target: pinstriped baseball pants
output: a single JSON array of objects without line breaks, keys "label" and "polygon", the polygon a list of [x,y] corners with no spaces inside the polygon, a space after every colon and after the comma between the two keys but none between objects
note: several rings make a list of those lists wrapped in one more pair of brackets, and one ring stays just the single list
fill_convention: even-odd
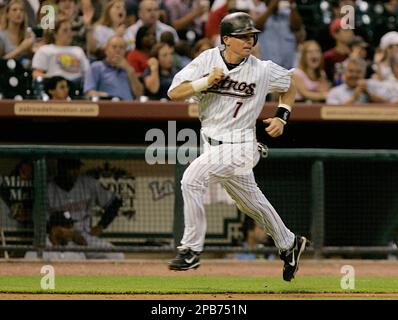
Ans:
[{"label": "pinstriped baseball pants", "polygon": [[252,169],[259,160],[259,155],[256,142],[249,143],[227,144],[212,146],[206,143],[204,153],[192,162],[184,173],[181,183],[184,202],[184,217],[185,227],[181,245],[200,252],[203,250],[207,225],[203,202],[203,198],[209,183],[221,183],[224,188],[235,202],[240,210],[251,217],[271,235],[277,248],[283,250],[291,248],[294,242],[294,235],[285,225],[276,211],[257,186]]}]

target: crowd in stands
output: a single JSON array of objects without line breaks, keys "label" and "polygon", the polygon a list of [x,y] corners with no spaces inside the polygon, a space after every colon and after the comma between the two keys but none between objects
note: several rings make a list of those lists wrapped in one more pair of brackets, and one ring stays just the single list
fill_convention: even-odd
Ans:
[{"label": "crowd in stands", "polygon": [[[305,103],[322,102],[339,105],[370,102],[387,103],[398,102],[398,0],[355,1],[351,0],[322,1],[314,0],[146,0],[0,0],[0,98],[23,99],[94,99],[138,100],[142,97],[157,100],[168,99],[167,90],[175,74],[204,50],[220,45],[219,26],[221,20],[228,12],[245,11],[252,16],[261,32],[254,53],[260,59],[273,61],[288,69],[294,68],[297,86],[297,101]],[[354,7],[355,19],[347,19],[346,5]]]}]

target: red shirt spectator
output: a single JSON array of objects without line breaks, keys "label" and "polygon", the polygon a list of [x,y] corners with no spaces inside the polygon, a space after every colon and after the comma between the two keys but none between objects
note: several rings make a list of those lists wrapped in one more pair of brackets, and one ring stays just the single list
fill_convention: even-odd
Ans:
[{"label": "red shirt spectator", "polygon": [[335,82],[335,64],[343,61],[348,57],[350,53],[350,49],[348,45],[352,40],[354,36],[353,30],[348,28],[349,29],[343,29],[341,25],[342,21],[341,19],[336,19],[329,25],[329,31],[330,33],[336,41],[336,46],[329,50],[324,53],[324,66],[326,74],[329,80],[333,83]]},{"label": "red shirt spectator", "polygon": [[146,68],[148,67],[148,63],[147,63],[149,58],[147,54],[145,52],[135,49],[132,51],[130,51],[127,57],[128,62],[135,70],[138,75],[141,75]]}]

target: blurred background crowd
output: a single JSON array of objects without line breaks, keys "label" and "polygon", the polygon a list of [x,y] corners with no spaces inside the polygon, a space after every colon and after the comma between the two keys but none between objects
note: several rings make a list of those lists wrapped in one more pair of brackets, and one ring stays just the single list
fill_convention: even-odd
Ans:
[{"label": "blurred background crowd", "polygon": [[398,102],[398,0],[370,1],[356,0],[326,1],[312,0],[80,0],[0,0],[0,99],[63,99],[167,100],[167,90],[176,72],[205,50],[220,45],[219,32],[220,21],[229,12],[244,11],[252,15],[257,27],[262,31],[254,53],[260,59],[273,61],[289,69],[294,68],[298,81],[297,101],[305,103],[323,102],[340,105],[372,102],[385,103]]}]

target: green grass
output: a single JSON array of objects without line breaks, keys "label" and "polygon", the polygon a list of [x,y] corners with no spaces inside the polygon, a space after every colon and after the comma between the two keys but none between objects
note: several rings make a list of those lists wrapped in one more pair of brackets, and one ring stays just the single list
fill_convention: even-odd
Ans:
[{"label": "green grass", "polygon": [[137,294],[141,293],[154,294],[187,293],[211,293],[215,294],[234,293],[358,293],[398,293],[398,278],[390,277],[356,277],[355,289],[349,290],[340,289],[340,277],[299,277],[290,283],[284,281],[278,277],[242,277],[194,276],[190,277],[184,276],[100,276],[55,276],[55,290],[42,290],[40,286],[41,276],[0,276],[0,293],[70,293],[121,294]]}]

